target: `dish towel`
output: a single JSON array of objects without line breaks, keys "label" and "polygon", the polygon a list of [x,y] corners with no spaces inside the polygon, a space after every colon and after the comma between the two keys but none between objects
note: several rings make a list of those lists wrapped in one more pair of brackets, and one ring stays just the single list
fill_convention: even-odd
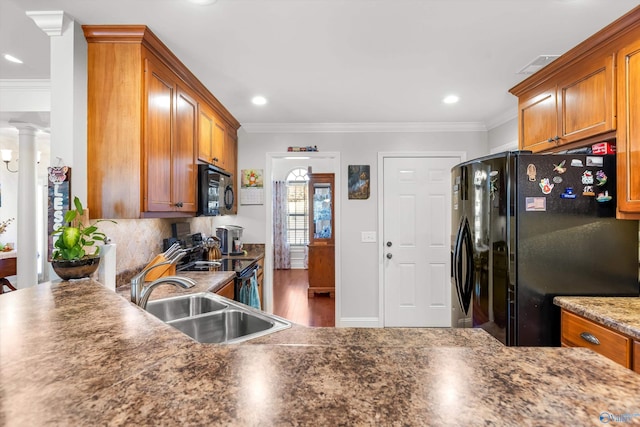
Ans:
[{"label": "dish towel", "polygon": [[249,300],[249,295],[248,288],[249,286],[245,283],[247,282],[243,282],[240,288],[238,298],[240,303],[247,304],[248,306]]},{"label": "dish towel", "polygon": [[261,309],[258,286],[257,277],[257,271],[254,271],[253,275],[250,280],[251,283],[249,292],[248,293],[248,305],[252,307],[257,309]]}]

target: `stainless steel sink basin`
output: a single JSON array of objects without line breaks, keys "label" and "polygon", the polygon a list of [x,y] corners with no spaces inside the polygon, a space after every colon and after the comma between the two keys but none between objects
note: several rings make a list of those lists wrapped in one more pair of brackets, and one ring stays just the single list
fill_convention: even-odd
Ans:
[{"label": "stainless steel sink basin", "polygon": [[235,309],[230,309],[219,312],[197,317],[178,320],[170,323],[170,324],[201,343],[229,343],[236,342],[240,338],[248,339],[268,330],[275,327],[275,322],[252,313]]},{"label": "stainless steel sink basin", "polygon": [[204,292],[203,293],[191,294],[151,301],[147,305],[146,310],[160,319],[166,322],[178,319],[195,316],[206,313],[222,310],[229,306],[213,298],[213,294]]},{"label": "stainless steel sink basin", "polygon": [[204,343],[221,343],[226,344],[237,343],[269,334],[291,327],[291,323],[282,318],[259,311],[242,304],[209,292],[196,293],[151,301],[147,305],[147,311],[199,342]]}]

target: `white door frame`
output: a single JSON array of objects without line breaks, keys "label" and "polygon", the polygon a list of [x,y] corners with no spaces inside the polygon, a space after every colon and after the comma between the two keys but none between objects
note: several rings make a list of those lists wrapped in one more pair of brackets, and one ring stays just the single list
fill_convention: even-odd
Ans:
[{"label": "white door frame", "polygon": [[379,290],[378,327],[384,328],[384,242],[385,241],[384,230],[384,158],[417,158],[424,157],[428,158],[445,157],[459,157],[460,163],[466,161],[466,152],[462,151],[428,151],[424,152],[378,152],[378,168],[377,172],[378,180],[377,184],[378,192],[378,247],[379,271],[378,275],[379,279]]},{"label": "white door frame", "polygon": [[335,220],[334,229],[336,238],[335,245],[335,323],[336,327],[340,326],[341,278],[341,205],[341,161],[339,152],[266,152],[266,172],[264,176],[266,216],[265,257],[263,292],[264,292],[264,310],[273,314],[273,205],[272,201],[273,161],[277,159],[295,159],[299,158],[320,159],[331,159],[334,176],[334,214]]}]

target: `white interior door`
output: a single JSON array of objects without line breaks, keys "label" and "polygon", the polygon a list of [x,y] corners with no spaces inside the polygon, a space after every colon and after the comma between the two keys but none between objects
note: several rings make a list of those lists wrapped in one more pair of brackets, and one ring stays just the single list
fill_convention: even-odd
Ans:
[{"label": "white interior door", "polygon": [[405,158],[384,158],[383,234],[384,292],[384,327],[451,327],[450,251],[450,216],[451,198],[450,169],[461,161],[459,157],[409,157]]}]

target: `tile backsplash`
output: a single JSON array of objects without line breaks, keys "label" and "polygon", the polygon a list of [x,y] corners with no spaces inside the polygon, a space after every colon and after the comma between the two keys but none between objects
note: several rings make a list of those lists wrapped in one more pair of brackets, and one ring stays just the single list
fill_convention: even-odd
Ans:
[{"label": "tile backsplash", "polygon": [[138,272],[156,255],[162,252],[163,239],[171,237],[172,233],[171,224],[177,222],[190,222],[191,233],[201,232],[208,236],[215,233],[212,217],[197,217],[195,218],[173,219],[152,219],[116,220],[117,224],[105,221],[99,224],[100,229],[116,244],[116,281],[118,286],[124,282],[125,283]]}]

